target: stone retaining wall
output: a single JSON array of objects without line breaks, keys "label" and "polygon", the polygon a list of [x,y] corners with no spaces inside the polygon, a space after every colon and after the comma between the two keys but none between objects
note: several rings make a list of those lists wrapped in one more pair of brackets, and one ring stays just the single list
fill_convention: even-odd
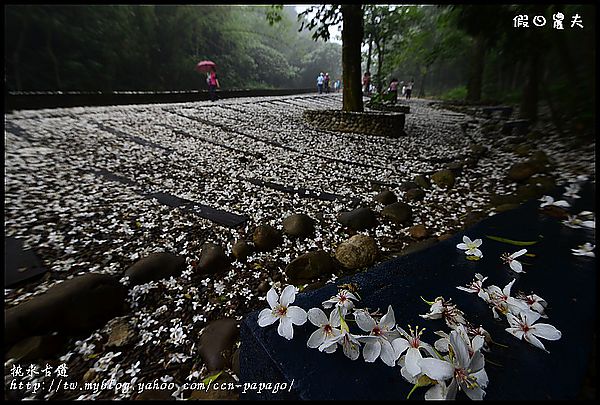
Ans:
[{"label": "stone retaining wall", "polygon": [[394,138],[405,135],[404,129],[405,115],[401,113],[363,112],[347,112],[339,110],[306,110],[303,114],[304,119],[312,126],[318,129],[322,129],[343,132],[361,133],[378,136],[385,136]]}]

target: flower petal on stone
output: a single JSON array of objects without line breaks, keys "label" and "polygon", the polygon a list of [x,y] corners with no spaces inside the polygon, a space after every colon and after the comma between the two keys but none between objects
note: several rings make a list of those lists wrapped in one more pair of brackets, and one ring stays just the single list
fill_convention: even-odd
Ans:
[{"label": "flower petal on stone", "polygon": [[294,302],[296,293],[296,287],[292,285],[287,285],[284,289],[281,295],[280,303],[281,305],[286,307],[290,304]]},{"label": "flower petal on stone", "polygon": [[283,337],[289,340],[293,339],[293,328],[291,319],[287,317],[282,317],[279,324],[278,329],[278,334]]},{"label": "flower petal on stone", "polygon": [[381,352],[381,343],[376,339],[369,339],[366,343],[363,349],[363,355],[366,362],[374,362],[379,356]]},{"label": "flower petal on stone", "polygon": [[522,249],[510,255],[510,257],[514,259],[515,258],[523,255],[527,253],[527,249]]},{"label": "flower petal on stone", "polygon": [[[328,323],[328,320],[324,312],[319,308],[310,308],[307,314],[308,319],[314,326],[318,326],[319,327]],[[338,311],[333,311],[336,312]]]},{"label": "flower petal on stone", "polygon": [[273,314],[271,309],[266,308],[262,310],[259,314],[258,318],[258,322],[259,326],[264,327],[272,324],[278,320],[279,318]]},{"label": "flower petal on stone", "polygon": [[505,330],[513,335],[519,339],[522,339],[524,334],[524,333],[520,328],[516,328],[510,327],[512,328],[506,328]]},{"label": "flower petal on stone", "polygon": [[526,309],[520,312],[521,318],[528,324],[526,325],[531,325],[536,322],[540,318],[540,314],[534,311],[527,309]]},{"label": "flower petal on stone", "polygon": [[471,359],[470,360],[468,367],[471,371],[473,373],[477,372],[483,369],[485,365],[485,361],[484,357],[482,353],[478,351],[475,351]]},{"label": "flower petal on stone", "polygon": [[341,325],[341,321],[340,316],[336,308],[335,308],[330,312],[329,319],[329,324],[333,327],[338,327]]},{"label": "flower petal on stone", "polygon": [[458,363],[462,368],[466,368],[469,362],[469,354],[468,349],[464,341],[461,337],[457,331],[452,331],[450,334],[450,343],[457,357]]},{"label": "flower petal on stone", "polygon": [[514,271],[518,273],[522,273],[524,272],[522,269],[522,265],[519,261],[513,260],[510,263],[510,268]]},{"label": "flower petal on stone", "polygon": [[430,378],[438,381],[445,380],[449,378],[453,377],[454,371],[454,366],[448,362],[442,360],[431,358],[424,358],[419,361],[419,366],[421,367],[421,371]]},{"label": "flower petal on stone", "polygon": [[372,317],[365,311],[356,311],[355,314],[355,319],[357,324],[363,331],[367,332],[371,332],[372,330],[376,325],[376,324]]},{"label": "flower petal on stone", "polygon": [[469,249],[469,247],[464,243],[460,243],[455,246],[460,249],[465,250]]},{"label": "flower petal on stone", "polygon": [[402,338],[398,338],[392,341],[392,346],[395,352],[395,356],[397,360],[410,346],[409,342],[406,339]]},{"label": "flower petal on stone", "polygon": [[389,304],[387,313],[382,317],[379,323],[379,326],[383,329],[391,330],[395,325],[395,317],[394,312],[391,305],[390,306]]},{"label": "flower petal on stone", "polygon": [[343,345],[343,351],[346,356],[352,360],[357,360],[360,354],[359,347],[358,343],[355,343],[345,336],[343,342],[342,347]]},{"label": "flower petal on stone", "polygon": [[472,242],[470,238],[468,236],[464,235],[463,238],[463,242],[467,245],[473,244],[472,243]]},{"label": "flower petal on stone", "polygon": [[396,357],[395,356],[395,352],[390,342],[384,338],[380,338],[381,351],[380,356],[383,362],[392,368],[395,364]]},{"label": "flower petal on stone", "polygon": [[415,376],[421,373],[421,367],[419,366],[419,362],[422,358],[418,348],[410,347],[407,352],[405,360],[405,366],[408,372],[413,376]]},{"label": "flower petal on stone", "polygon": [[536,338],[533,334],[534,333],[525,333],[524,336],[524,340],[525,340],[535,346],[547,352],[548,352],[540,340]]},{"label": "flower petal on stone", "polygon": [[287,316],[291,321],[293,324],[298,325],[303,325],[307,320],[307,314],[305,310],[297,306],[289,306],[287,309]]},{"label": "flower petal on stone", "polygon": [[461,385],[461,387],[464,391],[467,396],[472,400],[482,400],[485,393],[481,388],[482,387],[476,386],[477,387],[471,389],[467,387],[465,386],[467,385]]},{"label": "flower petal on stone", "polygon": [[472,242],[475,247],[478,247],[482,245],[482,239],[478,239],[480,238],[476,239]]},{"label": "flower petal on stone", "polygon": [[559,330],[552,325],[543,323],[538,323],[540,324],[536,324],[531,328],[536,336],[538,336],[547,340],[551,340],[552,341],[561,339],[562,334]]},{"label": "flower petal on stone", "polygon": [[326,334],[321,327],[312,333],[307,342],[307,346],[311,348],[318,348],[324,342],[326,338]]},{"label": "flower petal on stone", "polygon": [[266,297],[267,301],[271,308],[273,310],[278,303],[279,299],[279,297],[277,293],[274,288],[271,288],[268,292]]},{"label": "flower petal on stone", "polygon": [[447,392],[448,391],[445,382],[441,381],[434,385],[426,391],[424,398],[426,400],[446,400]]}]

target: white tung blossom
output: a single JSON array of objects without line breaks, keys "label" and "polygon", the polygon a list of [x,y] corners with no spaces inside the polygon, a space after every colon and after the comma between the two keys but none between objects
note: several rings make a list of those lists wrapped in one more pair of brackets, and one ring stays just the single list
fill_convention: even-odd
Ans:
[{"label": "white tung blossom", "polygon": [[573,255],[580,256],[596,257],[593,251],[595,249],[595,245],[592,245],[592,244],[588,242],[582,245],[579,245],[577,249],[571,249]]},{"label": "white tung blossom", "polygon": [[456,248],[464,250],[466,255],[471,256],[483,257],[482,251],[478,248],[482,245],[482,239],[476,239],[471,242],[471,239],[465,235],[463,238],[463,243],[456,244]]},{"label": "white tung blossom", "polygon": [[[315,326],[319,328],[312,333],[307,342],[307,346],[311,348],[317,348],[323,344],[328,339],[333,339],[339,336],[341,332],[339,328],[341,324],[340,315],[337,308],[335,308],[331,311],[328,319],[324,312],[319,308],[311,308],[308,312],[308,320]],[[338,345],[331,345],[322,351],[329,353],[333,353],[336,349]]]},{"label": "white tung blossom", "polygon": [[272,324],[279,320],[278,330],[278,334],[289,340],[293,339],[293,324],[298,325],[303,325],[307,319],[307,314],[305,310],[297,306],[289,306],[294,302],[297,289],[292,285],[288,285],[282,290],[281,299],[273,287],[267,292],[267,301],[270,307],[262,310],[259,314],[258,321],[259,326],[264,327]]},{"label": "white tung blossom", "polygon": [[391,342],[400,335],[394,329],[396,325],[394,312],[390,304],[387,312],[377,323],[367,311],[363,310],[354,312],[356,322],[360,329],[366,332],[370,332],[368,336],[359,336],[358,340],[366,343],[363,349],[363,356],[366,362],[373,362],[379,357],[387,366],[394,367],[397,357]]},{"label": "white tung blossom", "polygon": [[358,301],[358,298],[351,292],[347,290],[341,290],[334,296],[327,300],[322,303],[323,307],[327,309],[333,306],[340,308],[344,317],[354,306],[354,304],[351,300]]},{"label": "white tung blossom", "polygon": [[516,316],[512,314],[507,314],[507,319],[510,325],[510,327],[505,330],[519,339],[523,339],[535,346],[547,352],[544,346],[538,338],[539,337],[544,339],[553,341],[561,338],[561,332],[553,326],[548,324],[543,323],[533,324],[541,317],[538,313],[527,309],[522,311]]},{"label": "white tung blossom", "polygon": [[518,273],[525,273],[522,268],[522,264],[518,261],[515,259],[527,253],[527,249],[522,249],[518,251],[509,255],[508,253],[504,253],[501,257],[504,263],[509,264],[510,268],[514,271]]},{"label": "white tung blossom", "polygon": [[553,197],[545,195],[544,195],[537,201],[541,201],[540,208],[542,208],[548,206],[554,206],[564,208],[568,208],[572,206],[567,202],[568,201],[562,200],[555,201]]}]

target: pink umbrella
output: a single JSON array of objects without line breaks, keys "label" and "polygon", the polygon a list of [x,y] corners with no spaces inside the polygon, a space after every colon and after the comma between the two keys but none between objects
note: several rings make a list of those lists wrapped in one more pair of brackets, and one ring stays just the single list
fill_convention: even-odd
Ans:
[{"label": "pink umbrella", "polygon": [[199,72],[209,72],[212,68],[216,69],[216,65],[215,63],[211,61],[206,60],[204,61],[200,61],[196,66],[196,70]]}]

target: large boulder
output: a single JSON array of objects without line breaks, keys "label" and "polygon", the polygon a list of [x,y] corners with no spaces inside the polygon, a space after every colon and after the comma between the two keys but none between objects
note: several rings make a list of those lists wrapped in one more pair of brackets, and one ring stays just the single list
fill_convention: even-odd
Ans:
[{"label": "large boulder", "polygon": [[239,339],[239,330],[237,320],[230,318],[224,318],[210,322],[203,330],[199,339],[199,345],[198,350],[200,355],[209,371],[218,371],[230,367],[235,344]]},{"label": "large boulder", "polygon": [[397,201],[397,197],[392,191],[388,190],[384,190],[378,194],[374,197],[374,200],[384,205],[388,205],[393,203]]},{"label": "large boulder", "polygon": [[148,256],[141,259],[136,262],[125,271],[125,275],[129,277],[131,286],[147,283],[151,281],[156,281],[173,276],[177,276],[185,269],[186,265],[185,259],[180,256],[168,253],[161,252],[159,253],[153,253]]},{"label": "large boulder", "polygon": [[315,251],[306,253],[296,258],[287,265],[285,272],[291,284],[303,284],[323,275],[328,275],[333,272],[335,267],[334,262],[330,255],[326,252],[322,250]]},{"label": "large boulder", "polygon": [[255,246],[258,251],[270,251],[276,248],[282,241],[282,237],[279,231],[270,225],[265,224],[257,227],[253,234],[253,242]]},{"label": "large boulder", "polygon": [[438,187],[442,188],[449,189],[453,187],[455,183],[455,176],[451,169],[445,169],[435,172],[431,177],[432,180]]},{"label": "large boulder", "polygon": [[339,222],[343,225],[356,231],[366,230],[375,227],[377,224],[377,220],[374,212],[370,208],[366,207],[361,207],[349,212],[343,212],[339,214],[337,218]]},{"label": "large boulder", "polygon": [[407,204],[403,202],[396,202],[385,207],[382,211],[382,215],[387,218],[399,224],[403,224],[411,220],[412,215],[412,211],[411,207]]},{"label": "large boulder", "polygon": [[314,222],[315,222],[312,218],[307,215],[303,214],[293,214],[283,220],[283,229],[286,234],[290,236],[295,237],[302,238],[307,237],[313,234],[315,229]]},{"label": "large boulder", "polygon": [[124,309],[127,290],[117,279],[109,275],[90,273],[67,280],[50,288],[43,294],[36,296],[5,311],[5,344],[10,345],[26,337],[46,335],[55,332],[70,334],[89,333],[103,325],[110,319],[122,314]]},{"label": "large boulder", "polygon": [[13,359],[17,362],[22,362],[36,360],[47,360],[57,356],[64,349],[65,337],[60,335],[46,335],[44,336],[34,336],[25,338],[10,348],[5,357],[7,359]]},{"label": "large boulder", "polygon": [[221,246],[213,243],[205,243],[202,248],[201,254],[196,267],[200,274],[215,274],[227,270],[229,266],[230,261],[224,250]]},{"label": "large boulder", "polygon": [[349,269],[357,269],[369,266],[375,262],[378,254],[378,248],[376,242],[372,237],[366,235],[358,234],[353,236],[349,239],[341,243],[336,250],[335,257],[343,266]]}]

